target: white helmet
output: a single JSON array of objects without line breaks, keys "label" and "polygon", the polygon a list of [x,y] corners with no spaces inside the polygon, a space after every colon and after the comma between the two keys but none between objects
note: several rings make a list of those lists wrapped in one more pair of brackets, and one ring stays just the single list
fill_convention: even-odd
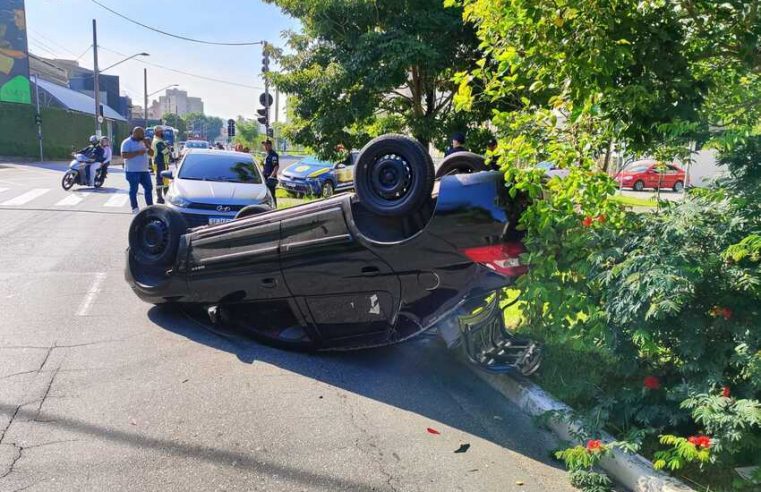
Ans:
[{"label": "white helmet", "polygon": [[89,141],[91,144],[95,144],[99,142],[99,138],[95,135],[91,135],[93,136],[90,136]]}]

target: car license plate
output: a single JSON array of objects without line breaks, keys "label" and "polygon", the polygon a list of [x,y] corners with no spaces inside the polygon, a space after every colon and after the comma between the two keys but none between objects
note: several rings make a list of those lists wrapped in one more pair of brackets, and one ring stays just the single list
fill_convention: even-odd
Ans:
[{"label": "car license plate", "polygon": [[232,221],[233,219],[225,217],[210,217],[209,220],[209,225],[211,225],[220,224]]}]

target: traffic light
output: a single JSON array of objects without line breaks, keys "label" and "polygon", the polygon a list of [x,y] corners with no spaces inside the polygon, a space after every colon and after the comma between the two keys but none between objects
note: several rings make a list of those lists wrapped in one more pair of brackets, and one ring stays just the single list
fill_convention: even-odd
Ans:
[{"label": "traffic light", "polygon": [[229,137],[234,137],[235,135],[235,120],[231,119],[230,118],[227,122],[227,133]]},{"label": "traffic light", "polygon": [[262,73],[265,74],[269,72],[269,68],[270,56],[267,43],[265,42],[263,45],[262,69]]},{"label": "traffic light", "polygon": [[273,100],[272,95],[267,92],[265,92],[260,95],[259,100],[260,104],[262,104],[263,108],[257,109],[257,114],[261,115],[256,119],[259,123],[269,128],[269,107],[273,104]]}]

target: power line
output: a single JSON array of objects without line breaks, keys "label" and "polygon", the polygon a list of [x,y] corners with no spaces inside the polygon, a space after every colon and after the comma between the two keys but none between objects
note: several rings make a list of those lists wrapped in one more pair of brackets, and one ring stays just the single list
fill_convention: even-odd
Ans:
[{"label": "power line", "polygon": [[183,40],[202,44],[228,46],[244,46],[259,45],[263,43],[262,41],[242,42],[218,42],[202,40],[197,39],[171,33],[149,26],[128,17],[112,9],[96,0],[90,0],[95,4],[116,15],[123,19],[147,29],[164,35]]},{"label": "power line", "polygon": [[[254,90],[262,90],[262,88],[237,82],[215,78],[184,71],[147,61],[143,59],[136,58],[135,61],[151,66],[177,73],[209,81],[231,85]],[[122,56],[128,56],[115,50],[104,47],[99,44],[99,49],[113,53]]]},{"label": "power line", "polygon": [[73,52],[65,46],[40,32],[35,29],[30,27],[29,29],[35,36],[44,40],[51,45],[73,56],[76,56],[76,53]]}]

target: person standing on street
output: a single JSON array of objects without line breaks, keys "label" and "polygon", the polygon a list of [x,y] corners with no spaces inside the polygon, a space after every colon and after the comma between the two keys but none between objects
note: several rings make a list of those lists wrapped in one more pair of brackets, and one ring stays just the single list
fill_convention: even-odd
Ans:
[{"label": "person standing on street", "polygon": [[267,187],[270,191],[276,208],[277,207],[276,192],[276,187],[278,182],[277,178],[279,167],[279,155],[274,151],[272,141],[268,139],[262,142],[262,144],[267,155],[266,155],[263,169],[263,173],[265,178]]},{"label": "person standing on street", "polygon": [[445,155],[446,156],[450,155],[454,153],[468,150],[464,146],[465,141],[465,137],[464,133],[460,132],[455,132],[452,136],[452,146],[446,150]]},{"label": "person standing on street", "polygon": [[133,215],[139,213],[137,198],[138,186],[141,185],[144,191],[146,204],[149,206],[153,205],[152,192],[152,187],[149,163],[149,149],[146,144],[145,137],[145,130],[141,127],[135,127],[130,136],[121,143],[121,154],[124,159],[124,169],[126,178],[129,184],[129,197]]},{"label": "person standing on street", "polygon": [[161,175],[162,171],[167,170],[170,162],[170,150],[163,138],[164,134],[164,128],[157,125],[154,129],[154,135],[152,143],[153,157],[153,167],[155,174],[156,191],[157,203],[164,204],[163,192],[164,184],[164,179]]}]

